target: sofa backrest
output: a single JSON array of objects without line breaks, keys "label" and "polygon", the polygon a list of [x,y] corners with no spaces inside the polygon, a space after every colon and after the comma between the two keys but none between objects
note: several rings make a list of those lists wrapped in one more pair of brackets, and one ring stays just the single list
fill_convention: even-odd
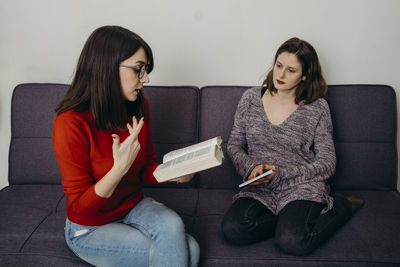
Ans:
[{"label": "sofa backrest", "polygon": [[199,88],[190,86],[147,86],[143,91],[146,98],[148,99],[150,107],[150,116],[152,138],[157,157],[161,161],[164,154],[172,150],[191,145],[197,143],[198,137],[198,123],[199,101]]},{"label": "sofa backrest", "polygon": [[[397,179],[397,160],[396,137],[397,117],[395,92],[391,87],[383,85],[335,85],[329,87],[327,99],[331,109],[337,158],[337,171],[331,182],[335,189],[352,189],[395,190]],[[226,147],[232,126],[237,104],[243,93],[250,86],[207,86],[200,89],[192,86],[147,86],[143,92],[149,100],[152,132],[154,146],[159,162],[166,152],[220,135],[223,139],[222,145],[225,156],[225,160],[222,166],[208,170],[199,173],[194,181],[183,186],[207,188],[225,188],[236,189],[241,180],[227,154]],[[61,180],[51,141],[53,121],[55,117],[54,108],[64,95],[68,86],[64,84],[33,84],[20,84],[13,91],[11,117],[12,134],[9,155],[9,184],[30,184],[34,183],[59,184]]]},{"label": "sofa backrest", "polygon": [[9,153],[9,184],[34,184],[38,183],[45,184],[60,184],[61,178],[55,157],[52,142],[52,127],[55,116],[54,109],[65,93],[68,85],[58,84],[38,84],[33,83],[19,85],[13,90],[11,112],[11,141]]},{"label": "sofa backrest", "polygon": [[200,89],[200,125],[199,134],[200,142],[216,136],[221,136],[223,140],[222,147],[224,153],[225,159],[222,165],[217,168],[210,169],[199,173],[199,182],[201,187],[206,188],[225,188],[238,189],[237,186],[241,182],[242,178],[237,173],[227,153],[227,144],[232,126],[233,126],[234,116],[238,103],[244,91],[250,88],[249,86],[207,86]]},{"label": "sofa backrest", "polygon": [[[152,138],[156,155],[159,162],[162,162],[163,157],[166,153],[176,149],[192,145],[198,142],[198,128],[199,100],[199,88],[191,86],[146,86],[143,91],[146,98],[148,99],[150,107],[150,118]],[[196,187],[197,181],[197,176],[190,183],[182,184],[169,183],[161,185],[146,185],[152,187],[157,186],[166,187]]]},{"label": "sofa backrest", "polygon": [[[13,91],[11,119],[12,132],[9,156],[9,184],[30,184],[34,183],[47,184],[60,184],[61,178],[55,157],[52,142],[52,131],[55,114],[54,109],[66,92],[68,85],[63,84],[34,83],[18,85]],[[199,88],[191,86],[148,86],[142,91],[149,100],[153,143],[157,157],[161,161],[164,154],[172,150],[197,143],[198,138]],[[195,186],[196,182],[194,181],[184,186]]]},{"label": "sofa backrest", "polygon": [[396,138],[397,118],[396,97],[395,92],[392,87],[384,85],[336,85],[334,86],[329,86],[328,95],[328,101],[330,106],[334,130],[334,137],[337,156],[337,166],[335,175],[331,180],[333,188],[340,189],[351,189],[396,190],[397,176],[397,159]]},{"label": "sofa backrest", "polygon": [[[327,100],[330,106],[334,130],[334,137],[337,159],[337,168],[334,177],[330,180],[334,189],[344,190],[349,189],[396,190],[397,170],[396,130],[397,125],[396,110],[396,98],[393,88],[383,85],[335,85],[329,87]],[[242,178],[236,172],[226,152],[226,146],[233,123],[235,110],[243,92],[249,88],[245,86],[210,86],[201,88],[200,128],[199,135],[200,141],[219,135],[223,137],[223,148],[226,159],[221,167],[205,171],[200,173],[200,186],[207,188],[229,188],[236,189]]]}]

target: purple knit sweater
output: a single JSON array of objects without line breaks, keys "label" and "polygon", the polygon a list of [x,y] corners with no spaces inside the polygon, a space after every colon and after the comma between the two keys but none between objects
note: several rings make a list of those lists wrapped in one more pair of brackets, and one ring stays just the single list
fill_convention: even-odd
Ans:
[{"label": "purple knit sweater", "polygon": [[321,98],[309,104],[299,106],[283,123],[276,125],[270,123],[265,113],[261,96],[261,87],[254,87],[244,93],[237,107],[234,123],[228,143],[228,153],[239,174],[246,180],[255,166],[261,164],[275,165],[279,169],[270,183],[253,186],[247,186],[234,196],[233,200],[242,197],[248,197],[253,198],[261,202],[276,215],[290,202],[296,200],[309,200],[326,204],[326,208],[321,212],[324,213],[333,207],[333,199],[330,195],[330,189],[327,180],[335,173],[336,159],[332,133],[332,125],[329,107],[326,101]]}]

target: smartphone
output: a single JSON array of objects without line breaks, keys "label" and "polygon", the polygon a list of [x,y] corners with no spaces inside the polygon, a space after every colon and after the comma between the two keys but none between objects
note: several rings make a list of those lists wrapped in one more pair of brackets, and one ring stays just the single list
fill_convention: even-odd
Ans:
[{"label": "smartphone", "polygon": [[240,184],[239,183],[239,188],[241,188],[254,182],[272,173],[272,170],[263,170],[263,174],[259,175],[252,179],[247,181]]}]

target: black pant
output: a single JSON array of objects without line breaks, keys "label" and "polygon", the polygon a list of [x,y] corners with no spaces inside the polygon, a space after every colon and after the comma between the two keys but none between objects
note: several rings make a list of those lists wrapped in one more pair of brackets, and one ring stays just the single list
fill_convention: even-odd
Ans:
[{"label": "black pant", "polygon": [[261,241],[271,237],[275,235],[275,244],[283,251],[288,254],[295,255],[305,255],[310,253],[321,244],[332,236],[334,232],[347,222],[351,218],[352,214],[351,206],[345,197],[337,195],[334,198],[334,205],[332,209],[324,214],[320,214],[325,205],[317,202],[302,200],[293,201],[288,204],[282,209],[278,215],[274,215],[271,211],[258,201],[251,198],[240,198],[235,201],[224,216],[222,223],[222,231],[227,241],[236,245],[245,245]]}]

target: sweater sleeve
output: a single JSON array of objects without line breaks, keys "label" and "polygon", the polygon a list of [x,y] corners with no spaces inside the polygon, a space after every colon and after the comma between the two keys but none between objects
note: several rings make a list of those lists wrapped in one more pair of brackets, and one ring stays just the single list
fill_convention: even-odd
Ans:
[{"label": "sweater sleeve", "polygon": [[95,193],[94,188],[94,179],[92,176],[89,156],[90,138],[89,133],[90,131],[85,121],[77,116],[72,116],[69,114],[62,114],[56,117],[53,127],[53,142],[55,155],[58,163],[62,178],[62,182],[69,206],[76,214],[93,215],[107,203],[107,198],[102,198]]},{"label": "sweater sleeve", "polygon": [[301,184],[307,183],[313,181],[317,182],[321,181],[325,181],[330,178],[334,174],[336,166],[336,158],[332,132],[333,130],[329,108],[326,102],[325,103],[323,112],[322,112],[316,127],[314,135],[314,149],[315,159],[312,163],[296,166],[286,167],[279,167],[276,175],[270,184],[271,188],[278,188],[282,190]]},{"label": "sweater sleeve", "polygon": [[253,169],[258,163],[249,156],[247,151],[246,130],[246,114],[248,111],[249,101],[249,91],[246,91],[239,102],[237,108],[234,119],[234,123],[232,128],[227,147],[227,151],[237,171],[243,178],[243,180],[247,180],[248,177]]},{"label": "sweater sleeve", "polygon": [[147,134],[146,139],[146,155],[147,159],[146,162],[147,162],[143,169],[141,173],[142,177],[142,180],[146,182],[147,183],[153,184],[157,184],[158,182],[154,176],[153,173],[159,164],[156,160],[156,157],[152,140],[151,132],[150,127],[150,114],[149,105],[147,99],[145,99],[147,112],[147,117],[146,119],[147,123],[145,123],[146,131]]}]

